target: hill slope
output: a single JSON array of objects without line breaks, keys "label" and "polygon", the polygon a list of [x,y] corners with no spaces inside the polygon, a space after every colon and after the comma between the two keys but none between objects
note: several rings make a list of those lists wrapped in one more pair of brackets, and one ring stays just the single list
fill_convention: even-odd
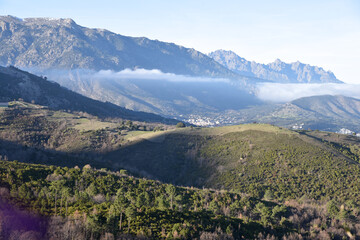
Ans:
[{"label": "hill slope", "polygon": [[[358,180],[360,176],[360,139],[354,136],[332,134],[318,135],[322,132],[297,132],[268,125],[256,124],[211,128],[181,128],[153,132],[158,128],[132,123],[122,123],[100,122],[85,118],[53,112],[36,108],[29,109],[9,108],[0,115],[0,135],[6,152],[0,153],[11,160],[19,159],[41,163],[50,162],[54,165],[57,160],[51,156],[53,150],[81,158],[69,162],[73,166],[87,160],[99,167],[106,167],[114,169],[124,168],[141,176],[177,184],[231,190],[249,193],[260,198],[269,189],[277,199],[296,198],[306,195],[311,198],[321,200],[336,199],[340,202],[346,201],[358,193]],[[39,151],[35,149],[44,149],[39,158],[35,158],[31,151]],[[19,144],[19,149],[14,146],[7,150],[7,145]],[[63,165],[68,162],[68,157],[58,163]],[[28,146],[24,150],[21,146]]]},{"label": "hill slope", "polygon": [[[115,193],[120,189],[120,195],[126,197],[126,201],[137,207],[137,216],[130,228],[133,234],[147,228],[149,217],[160,216],[152,220],[160,225],[152,225],[152,232],[148,235],[175,231],[170,227],[163,230],[158,227],[162,224],[170,225],[183,222],[185,215],[188,223],[195,219],[199,225],[199,218],[211,220],[216,225],[221,218],[227,223],[241,222],[240,234],[252,234],[244,238],[267,239],[253,236],[254,230],[243,232],[251,218],[267,227],[264,231],[277,236],[285,234],[284,229],[301,233],[302,237],[324,239],[325,230],[340,239],[346,234],[360,234],[357,225],[359,200],[360,158],[360,139],[354,136],[315,131],[292,131],[265,124],[254,124],[214,128],[173,128],[165,131],[131,122],[121,123],[103,121],[52,110],[22,102],[14,102],[28,107],[10,107],[0,112],[0,161],[13,160],[65,166],[85,165],[89,163],[98,168],[127,169],[134,174],[177,184],[222,189],[211,195],[206,190],[194,195],[191,189],[178,190],[183,192],[182,205],[178,205],[177,198],[172,198],[180,211],[174,213],[169,198],[149,201],[144,196],[144,187],[150,196],[171,196],[158,184],[148,186],[149,181],[126,178],[119,182],[103,170],[95,173],[86,165],[83,170],[18,164],[0,164],[0,186],[11,190],[9,196],[19,203],[43,213],[67,215],[58,187],[70,187],[71,199],[78,199],[74,202],[69,201],[72,218],[85,211],[87,223],[96,223],[93,234],[102,234],[95,229],[109,229],[110,211],[106,210],[115,202]],[[279,207],[273,206],[276,202],[297,207],[282,217],[278,216]],[[269,203],[243,204],[243,200],[248,201],[249,196],[274,201]],[[218,216],[213,218],[214,214],[222,214],[243,219],[235,219]],[[0,187],[0,195],[9,191]],[[42,202],[38,196],[49,198]],[[344,223],[351,229],[344,229]],[[132,216],[130,210],[125,215]],[[55,226],[63,226],[58,221]],[[133,187],[142,189],[132,191]],[[190,212],[183,211],[190,207]],[[126,181],[132,186],[124,185]],[[58,229],[53,232],[63,232]]]},{"label": "hill slope", "polygon": [[304,124],[303,128],[307,129],[307,128],[332,131],[338,131],[342,128],[347,128],[358,133],[360,130],[360,100],[349,97],[341,96],[321,95],[323,96],[304,97],[280,106],[272,112],[260,117],[259,121],[264,122],[271,123],[288,127],[291,127],[295,125]]},{"label": "hill slope", "polygon": [[0,67],[0,86],[1,90],[0,95],[0,101],[9,101],[21,98],[29,103],[33,101],[37,104],[43,105],[55,110],[63,110],[80,111],[100,117],[116,117],[126,119],[145,121],[153,121],[175,123],[177,121],[169,120],[157,115],[141,112],[135,112],[115,105],[110,103],[106,103],[94,100],[86,97],[62,87],[56,83],[48,81],[44,78],[25,72],[13,67],[3,68],[5,67]]},{"label": "hill slope", "polygon": [[[255,239],[259,232],[272,233],[280,236],[291,233],[291,229],[277,223],[287,214],[287,207],[228,192],[217,192],[206,189],[182,188],[146,179],[140,179],[128,176],[124,170],[120,172],[112,172],[104,170],[95,170],[88,165],[81,170],[77,168],[66,168],[10,162],[3,162],[0,166],[0,217],[0,236],[10,240],[19,233],[31,235],[31,230],[37,233],[37,238],[30,239],[87,239],[90,234],[92,239],[100,239],[112,237],[112,239],[162,239],[166,236],[175,236],[182,239],[202,239],[206,236],[218,237],[220,239]],[[255,208],[256,204],[264,206],[270,211],[276,213],[266,224],[259,221],[258,215],[252,214],[252,220],[246,222],[236,217],[241,213],[245,216],[250,216],[250,208],[246,213],[242,211],[242,207]],[[228,207],[232,204],[232,215],[220,209]],[[279,229],[278,233],[265,226],[271,222],[273,227]],[[20,206],[34,213],[21,212],[16,208]],[[29,219],[28,224],[18,224],[22,219]],[[10,178],[5,177],[8,169],[12,169]]]},{"label": "hill slope", "polygon": [[328,82],[341,83],[331,71],[326,71],[320,67],[312,66],[298,62],[288,64],[278,59],[272,63],[266,64],[255,63],[254,61],[250,62],[231,51],[218,50],[207,54],[221,64],[231,70],[239,74],[250,77],[254,77],[280,83],[326,83]]},{"label": "hill slope", "polygon": [[[360,176],[359,153],[356,149],[360,149],[360,139],[354,136],[351,145],[354,152],[349,155],[344,155],[343,149],[338,150],[330,147],[328,143],[302,132],[295,132],[268,125],[255,124],[205,129],[187,129],[170,132],[165,132],[163,136],[146,140],[139,137],[138,142],[107,154],[106,158],[110,159],[115,165],[124,167],[151,177],[179,184],[202,186],[247,192],[260,196],[269,188],[277,198],[296,198],[304,195],[317,199],[338,198],[338,200],[351,199],[352,194],[358,191],[358,180]],[[323,186],[332,186],[324,190]],[[337,143],[341,147],[341,141]]]},{"label": "hill slope", "polygon": [[292,101],[291,103],[305,110],[315,112],[322,115],[327,117],[340,118],[347,118],[360,119],[360,100],[354,98],[342,96],[322,95],[324,96],[316,96],[303,98]]},{"label": "hill slope", "polygon": [[118,71],[128,68],[158,69],[164,72],[169,72],[177,74],[218,77],[239,78],[239,76],[198,51],[173,44],[149,39],[142,37],[136,38],[119,35],[103,29],[91,29],[77,25],[72,19],[60,19],[32,18],[20,19],[10,16],[1,16],[0,21],[0,65],[13,65],[21,67],[28,67],[74,69],[80,68],[97,70],[108,69]]}]

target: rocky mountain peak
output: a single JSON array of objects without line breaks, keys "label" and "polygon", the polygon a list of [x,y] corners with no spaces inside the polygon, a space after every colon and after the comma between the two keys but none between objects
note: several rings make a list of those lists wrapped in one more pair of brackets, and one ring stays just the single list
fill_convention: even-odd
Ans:
[{"label": "rocky mountain peak", "polygon": [[72,19],[34,18],[19,19],[11,16],[1,16],[0,21],[0,65],[13,65],[18,67],[48,69],[52,68],[61,69],[83,69],[100,70],[107,69],[118,71],[130,68],[158,69],[164,72],[185,75],[228,78],[245,81],[245,78],[231,71],[201,52],[173,44],[145,38],[137,38],[125,36],[101,29],[92,29],[77,25]]},{"label": "rocky mountain peak", "polygon": [[325,71],[323,68],[302,63],[299,61],[292,63],[286,63],[277,58],[273,63],[263,64],[252,61],[250,62],[231,51],[217,50],[207,55],[224,66],[237,73],[245,76],[258,78],[270,81],[282,83],[325,83],[330,82],[337,83],[341,83],[331,71]]}]

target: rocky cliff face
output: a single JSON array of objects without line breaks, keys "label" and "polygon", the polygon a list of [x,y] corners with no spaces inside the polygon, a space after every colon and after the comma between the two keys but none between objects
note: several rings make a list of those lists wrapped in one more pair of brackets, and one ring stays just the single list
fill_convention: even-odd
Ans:
[{"label": "rocky cliff face", "polygon": [[10,16],[1,16],[0,21],[0,65],[13,65],[21,67],[55,68],[72,69],[80,68],[97,70],[108,69],[117,71],[129,68],[159,69],[164,72],[169,72],[177,74],[203,76],[235,78],[239,78],[239,76],[207,56],[195,50],[176,45],[172,43],[150,40],[144,37],[136,38],[124,36],[102,29],[91,29],[77,25],[72,19],[27,18],[21,19]]},{"label": "rocky cliff face", "polygon": [[248,61],[231,51],[217,50],[208,55],[224,66],[233,71],[244,76],[261,78],[262,79],[280,83],[327,83],[331,82],[336,83],[341,83],[331,71],[325,71],[322,67],[312,66],[298,62],[288,64],[278,59],[271,63],[267,64],[262,64]]}]

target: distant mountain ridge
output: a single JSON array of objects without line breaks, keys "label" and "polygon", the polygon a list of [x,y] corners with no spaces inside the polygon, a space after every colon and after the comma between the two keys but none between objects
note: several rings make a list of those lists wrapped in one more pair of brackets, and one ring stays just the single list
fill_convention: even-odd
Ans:
[{"label": "distant mountain ridge", "polygon": [[327,117],[350,118],[355,118],[360,119],[360,100],[355,98],[347,97],[340,95],[335,96],[329,95],[323,95],[321,96],[317,96],[301,98],[293,101],[291,103],[308,111],[312,111]]},{"label": "distant mountain ridge", "polygon": [[217,50],[208,54],[213,59],[229,69],[241,75],[251,77],[255,77],[275,82],[284,83],[343,83],[337,79],[331,71],[325,71],[323,68],[301,63],[299,61],[289,64],[277,59],[272,63],[266,64],[255,63],[254,61],[250,62],[231,51]]},{"label": "distant mountain ridge", "polygon": [[335,96],[329,95],[317,96],[305,97],[294,100],[293,101],[282,105],[275,110],[260,117],[259,121],[266,123],[270,123],[291,128],[294,125],[304,124],[304,128],[317,129],[327,131],[338,131],[342,128],[346,128],[356,132],[360,132],[360,100],[353,98],[339,95]]},{"label": "distant mountain ridge", "polygon": [[29,18],[21,19],[11,16],[0,16],[0,65],[13,65],[19,67],[36,67],[44,69],[54,68],[63,69],[85,69],[100,70],[107,69],[118,71],[128,68],[133,69],[139,68],[150,69],[158,69],[164,72],[186,75],[214,77],[223,77],[233,79],[247,79],[233,72],[215,61],[211,58],[193,49],[183,47],[172,43],[168,43],[141,37],[130,37],[121,35],[102,29],[92,29],[80,26],[71,19]]},{"label": "distant mountain ridge", "polygon": [[34,101],[37,104],[47,106],[51,109],[56,110],[63,110],[80,111],[103,118],[108,117],[120,118],[132,120],[155,122],[176,123],[177,120],[167,119],[157,115],[149,113],[132,111],[108,102],[100,102],[71,91],[63,87],[56,83],[49,81],[45,78],[34,75],[13,67],[9,67],[5,68],[0,66],[0,102],[6,102],[21,98],[26,102],[30,102]]}]

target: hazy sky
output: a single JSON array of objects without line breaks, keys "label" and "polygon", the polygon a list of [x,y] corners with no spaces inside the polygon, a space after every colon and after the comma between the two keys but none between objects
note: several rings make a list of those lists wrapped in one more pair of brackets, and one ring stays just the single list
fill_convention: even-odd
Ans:
[{"label": "hazy sky", "polygon": [[206,0],[104,0],[100,1],[86,0],[47,0],[0,0],[0,15],[13,15],[21,18],[30,17],[40,17],[71,18],[81,25],[94,28],[104,28],[117,33],[130,36],[145,36],[149,38],[170,42],[193,48],[205,53],[218,49],[232,50],[246,59],[268,64],[278,58],[286,62],[299,61],[323,67],[324,69],[333,71],[340,80],[350,83],[360,83],[360,78],[358,73],[360,69],[360,0],[282,0],[251,0],[246,1],[236,0],[224,0],[220,1]]}]

